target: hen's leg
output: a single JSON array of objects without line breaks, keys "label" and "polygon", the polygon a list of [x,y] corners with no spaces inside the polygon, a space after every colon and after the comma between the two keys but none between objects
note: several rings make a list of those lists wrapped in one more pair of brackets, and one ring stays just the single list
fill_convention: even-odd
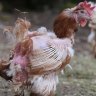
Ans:
[{"label": "hen's leg", "polygon": [[[34,93],[31,93],[30,96],[42,96],[42,95]],[[47,96],[56,96],[52,93],[49,95]]]},{"label": "hen's leg", "polygon": [[93,50],[94,54],[93,52],[95,59],[96,57],[96,42],[95,45],[93,46]]},{"label": "hen's leg", "polygon": [[37,94],[33,92],[31,92],[30,96],[42,96],[39,94]]},{"label": "hen's leg", "polygon": [[49,94],[51,95],[47,95],[50,96],[56,96],[53,94]]}]

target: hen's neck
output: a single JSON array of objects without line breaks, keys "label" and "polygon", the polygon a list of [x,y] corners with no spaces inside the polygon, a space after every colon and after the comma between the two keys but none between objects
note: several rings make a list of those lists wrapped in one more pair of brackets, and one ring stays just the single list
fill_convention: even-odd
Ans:
[{"label": "hen's neck", "polygon": [[79,22],[77,13],[76,13],[73,11],[77,8],[70,8],[72,9],[67,9],[66,8],[65,13],[68,17],[72,18],[76,21],[77,25]]}]

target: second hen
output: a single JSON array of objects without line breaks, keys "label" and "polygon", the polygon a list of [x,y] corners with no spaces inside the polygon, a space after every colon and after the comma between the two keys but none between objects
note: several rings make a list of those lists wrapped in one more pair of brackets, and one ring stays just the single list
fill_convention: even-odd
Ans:
[{"label": "second hen", "polygon": [[[89,23],[90,33],[88,37],[88,43],[90,43],[93,49],[92,51],[95,58],[96,58],[96,7],[93,11],[93,13],[91,17],[91,21]],[[92,3],[92,6],[96,6],[96,4],[92,2],[89,3]]]}]

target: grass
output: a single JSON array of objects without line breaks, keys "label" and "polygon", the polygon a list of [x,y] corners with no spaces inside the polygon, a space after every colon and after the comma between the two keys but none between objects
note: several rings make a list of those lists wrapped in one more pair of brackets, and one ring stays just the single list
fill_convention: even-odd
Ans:
[{"label": "grass", "polygon": [[66,71],[65,73],[66,74],[62,76],[61,74],[60,77],[60,83],[57,90],[57,96],[96,96],[96,59],[95,59],[88,55],[89,56],[85,56],[82,54],[78,54],[78,56],[74,56],[73,61],[72,59],[72,64],[71,64],[73,68],[73,70]]}]

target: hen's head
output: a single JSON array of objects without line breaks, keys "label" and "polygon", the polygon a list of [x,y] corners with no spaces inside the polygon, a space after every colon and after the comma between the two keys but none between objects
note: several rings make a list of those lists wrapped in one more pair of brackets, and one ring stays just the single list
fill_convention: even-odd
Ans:
[{"label": "hen's head", "polygon": [[86,1],[82,2],[80,2],[76,7],[69,9],[67,9],[60,13],[55,20],[53,28],[54,28],[54,32],[56,33],[57,37],[61,38],[66,37],[70,37],[74,34],[75,30],[76,32],[79,24],[80,25],[83,27],[85,26],[88,20],[90,20],[91,15],[94,8],[95,7],[91,7],[91,4],[90,4]]},{"label": "hen's head", "polygon": [[83,2],[81,2],[74,8],[73,9],[74,18],[76,19],[76,22],[80,24],[82,28],[83,27],[86,25],[88,19],[89,21],[92,14],[93,10],[95,7],[96,6],[91,7],[91,4],[86,1]]}]

